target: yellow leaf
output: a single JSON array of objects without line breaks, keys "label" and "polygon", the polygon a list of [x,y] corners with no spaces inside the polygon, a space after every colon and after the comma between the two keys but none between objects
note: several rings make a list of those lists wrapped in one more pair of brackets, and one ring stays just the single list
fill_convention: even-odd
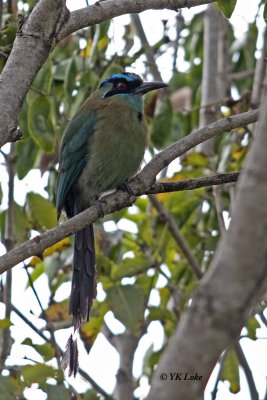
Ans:
[{"label": "yellow leaf", "polygon": [[[68,238],[69,237],[65,238],[48,248],[44,250],[43,256],[44,258],[58,251],[60,251],[66,247],[69,247],[71,243],[70,239]],[[39,264],[42,260],[38,257],[37,256],[33,256],[30,261],[28,265],[32,267],[34,267]]]},{"label": "yellow leaf", "polygon": [[99,40],[97,47],[99,51],[101,51],[107,47],[108,43],[108,36],[105,36]]},{"label": "yellow leaf", "polygon": [[81,49],[80,56],[86,58],[90,56],[91,55],[92,41],[91,39],[88,39],[86,48],[82,50]]},{"label": "yellow leaf", "polygon": [[64,300],[64,301],[57,303],[55,303],[51,304],[45,312],[49,320],[53,322],[64,321],[69,319],[68,306],[68,300]]},{"label": "yellow leaf", "polygon": [[66,238],[65,238],[48,248],[44,250],[44,257],[45,257],[63,249],[66,247],[69,247],[71,243],[70,239],[68,237]]}]

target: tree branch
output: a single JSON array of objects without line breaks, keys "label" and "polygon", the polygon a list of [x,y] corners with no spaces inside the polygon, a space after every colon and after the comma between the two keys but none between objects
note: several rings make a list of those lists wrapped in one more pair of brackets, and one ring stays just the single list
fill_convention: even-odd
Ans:
[{"label": "tree branch", "polygon": [[[223,235],[209,269],[199,284],[191,299],[190,305],[182,317],[171,340],[167,346],[159,362],[151,383],[151,390],[146,400],[158,400],[164,398],[171,400],[179,398],[186,400],[193,400],[201,398],[206,384],[217,360],[223,350],[237,339],[240,331],[248,317],[251,309],[257,303],[267,290],[266,254],[267,242],[266,232],[267,228],[267,160],[266,156],[267,138],[266,134],[267,116],[267,98],[261,113],[254,140],[246,160],[245,169],[240,178],[230,226],[228,231]],[[201,379],[189,381],[160,381],[160,373],[170,371],[181,371],[193,375],[197,372]]]},{"label": "tree branch", "polygon": [[[136,197],[148,193],[155,193],[155,189],[154,182],[159,172],[168,165],[173,160],[203,141],[215,135],[257,121],[258,110],[253,110],[248,112],[225,118],[217,121],[203,128],[197,130],[175,143],[171,145],[155,156],[131,182],[130,186],[135,194],[135,197],[119,190],[104,197],[103,210],[104,214],[112,213],[133,204]],[[42,254],[45,249],[53,244],[90,224],[95,222],[100,216],[96,207],[92,206],[78,215],[56,227],[28,241],[14,249],[10,252],[0,257],[0,273],[2,273],[18,263],[33,255]]]},{"label": "tree branch", "polygon": [[188,8],[210,3],[214,2],[216,0],[138,0],[108,0],[104,1],[99,1],[95,4],[72,12],[69,21],[62,29],[57,38],[58,42],[70,34],[80,29],[97,24],[111,18],[129,13],[139,13],[151,9],[157,10],[166,8],[172,10],[177,11],[181,8]]},{"label": "tree branch", "polygon": [[149,195],[150,200],[153,205],[157,210],[159,214],[163,219],[167,226],[171,234],[181,250],[187,260],[192,271],[197,278],[201,279],[202,275],[201,268],[198,262],[195,257],[177,226],[177,225],[172,216],[163,206],[154,195]]},{"label": "tree branch", "polygon": [[[10,252],[0,257],[0,274],[4,272],[20,262],[33,255],[38,255],[42,254],[44,250],[62,239],[70,235],[88,225],[94,222],[101,217],[96,207],[92,206],[78,215],[72,218],[58,226],[26,242],[14,249]],[[227,174],[218,174],[213,176],[194,179],[190,179],[178,182],[158,182],[146,189],[142,191],[136,185],[135,188],[138,192],[137,195],[163,193],[186,190],[191,190],[206,186],[217,185],[233,182],[237,182],[238,172],[234,172]],[[135,197],[119,190],[111,194],[106,196],[101,199],[103,203],[102,207],[105,215],[119,210],[125,207],[130,206],[134,203]]]},{"label": "tree branch", "polygon": [[153,50],[148,41],[143,27],[141,21],[140,17],[137,13],[133,13],[132,15],[131,13],[131,20],[136,30],[138,36],[141,42],[142,47],[144,48],[148,66],[150,72],[155,80],[162,82],[162,78],[159,71],[157,64],[156,64]]},{"label": "tree branch", "polygon": [[120,363],[118,371],[116,377],[117,377],[116,384],[114,391],[114,397],[118,400],[132,399],[134,388],[133,372],[132,374],[134,355],[140,339],[141,338],[136,336],[127,329],[123,334],[113,336],[113,343],[112,343],[118,352],[120,357]]},{"label": "tree branch", "polygon": [[248,385],[251,397],[251,400],[259,400],[259,395],[257,391],[252,372],[246,358],[242,348],[239,342],[237,342],[234,347],[240,364],[244,371]]},{"label": "tree branch", "polygon": [[17,128],[17,117],[30,85],[48,56],[53,44],[54,39],[57,32],[62,25],[69,14],[68,14],[63,0],[40,0],[29,15],[20,19],[18,32],[10,55],[7,61],[0,77],[0,114],[1,118],[0,131],[0,147],[10,141],[12,142],[17,140],[21,137],[21,133]]},{"label": "tree branch", "polygon": [[[6,215],[5,234],[4,240],[7,251],[9,251],[13,249],[15,245],[14,232],[14,187],[15,165],[15,151],[14,144],[11,145],[10,151],[6,159],[7,169],[9,179],[8,186],[8,207]],[[12,270],[8,270],[6,276],[6,280],[4,288],[5,315],[5,319],[10,320],[12,305],[11,299],[12,295]],[[7,358],[10,353],[11,347],[11,337],[10,326],[2,330],[2,346],[0,358],[0,368],[1,372],[4,368],[5,364]]]}]

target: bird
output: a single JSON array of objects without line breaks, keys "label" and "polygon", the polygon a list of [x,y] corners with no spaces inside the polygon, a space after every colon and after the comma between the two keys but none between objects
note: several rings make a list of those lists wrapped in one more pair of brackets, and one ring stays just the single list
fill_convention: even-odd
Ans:
[{"label": "bird", "polygon": [[[59,170],[56,188],[56,205],[59,219],[62,210],[69,219],[97,202],[102,193],[121,187],[128,191],[127,183],[139,170],[148,142],[148,129],[144,114],[144,105],[143,96],[150,91],[166,87],[166,83],[153,81],[146,82],[137,74],[129,72],[115,73],[104,80],[84,103],[68,124],[63,134],[59,150]],[[96,267],[93,225],[89,225],[74,234],[74,249],[72,283],[69,304],[69,312],[73,318],[74,329],[78,329],[83,321],[88,321],[93,301],[96,296]]]}]

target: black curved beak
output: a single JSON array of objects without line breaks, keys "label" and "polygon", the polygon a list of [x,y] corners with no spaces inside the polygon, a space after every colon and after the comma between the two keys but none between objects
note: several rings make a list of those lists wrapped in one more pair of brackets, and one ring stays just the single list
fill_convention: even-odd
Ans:
[{"label": "black curved beak", "polygon": [[162,82],[155,82],[151,81],[153,82],[144,82],[138,87],[134,90],[135,95],[136,94],[140,94],[143,95],[149,92],[149,91],[156,90],[162,88],[169,86],[168,85]]}]

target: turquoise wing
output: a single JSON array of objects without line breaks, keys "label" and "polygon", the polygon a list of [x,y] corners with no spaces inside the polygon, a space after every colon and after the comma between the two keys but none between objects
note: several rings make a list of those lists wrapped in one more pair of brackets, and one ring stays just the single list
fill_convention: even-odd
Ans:
[{"label": "turquoise wing", "polygon": [[[94,112],[85,112],[76,114],[69,123],[63,135],[60,149],[59,172],[56,189],[56,206],[59,214],[66,205],[67,198],[74,183],[85,167],[90,157],[90,138],[93,136],[96,117]],[[75,213],[73,209],[70,213],[71,214]]]}]

